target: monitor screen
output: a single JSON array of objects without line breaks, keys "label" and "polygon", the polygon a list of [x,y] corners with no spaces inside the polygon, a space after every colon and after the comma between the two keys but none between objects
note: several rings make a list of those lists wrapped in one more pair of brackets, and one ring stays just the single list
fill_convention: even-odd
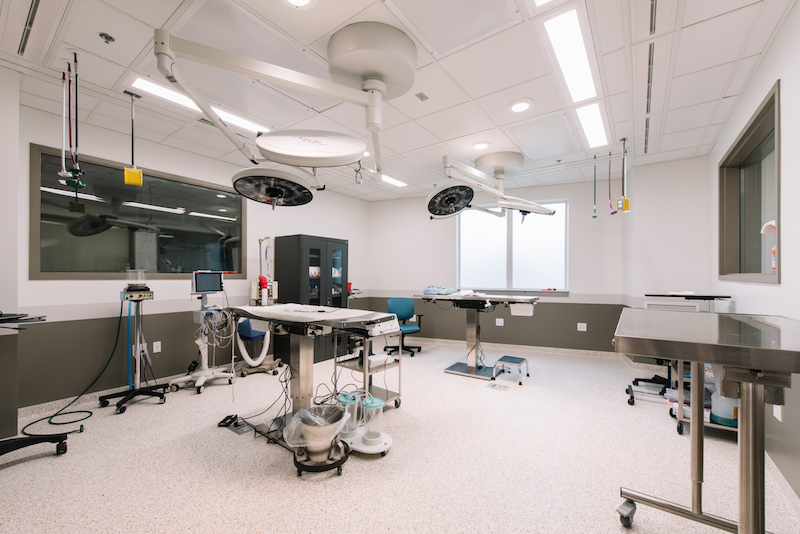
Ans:
[{"label": "monitor screen", "polygon": [[214,271],[197,271],[193,273],[192,282],[192,293],[213,293],[223,291],[223,273]]}]

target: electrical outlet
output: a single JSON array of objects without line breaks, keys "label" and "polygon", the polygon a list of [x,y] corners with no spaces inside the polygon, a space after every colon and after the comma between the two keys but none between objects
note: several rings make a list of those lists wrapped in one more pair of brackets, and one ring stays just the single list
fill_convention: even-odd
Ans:
[{"label": "electrical outlet", "polygon": [[586,332],[587,330],[587,323],[579,323],[581,322],[577,323],[577,331],[582,332]]},{"label": "electrical outlet", "polygon": [[504,319],[502,318],[496,318],[496,326],[500,327],[504,326]]},{"label": "electrical outlet", "polygon": [[160,353],[162,349],[161,343],[160,341],[156,341],[154,342],[153,343],[153,353]]},{"label": "electrical outlet", "polygon": [[782,422],[782,406],[780,405],[773,405],[773,414],[776,419],[780,422]]}]

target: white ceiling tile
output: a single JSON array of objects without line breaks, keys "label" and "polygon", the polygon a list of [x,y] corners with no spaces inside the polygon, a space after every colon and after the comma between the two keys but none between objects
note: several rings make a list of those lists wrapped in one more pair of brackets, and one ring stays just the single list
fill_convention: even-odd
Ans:
[{"label": "white ceiling tile", "polygon": [[515,4],[509,0],[437,0],[434,4],[427,0],[393,0],[392,4],[397,8],[437,54],[442,55],[451,50],[490,33],[513,22],[518,22],[522,19],[517,15]]},{"label": "white ceiling tile", "polygon": [[398,153],[402,153],[438,143],[439,139],[429,132],[414,122],[409,122],[398,126],[384,130],[380,133],[381,144]]},{"label": "white ceiling tile", "polygon": [[607,54],[602,57],[603,68],[603,81],[605,85],[605,89],[604,93],[607,95],[613,95],[628,91],[630,84],[627,69],[629,54],[628,50],[621,49],[614,52]]},{"label": "white ceiling tile", "polygon": [[223,148],[219,146],[215,148],[210,147],[204,144],[200,144],[184,138],[173,136],[166,137],[160,144],[202,155],[207,157],[216,158],[220,157],[228,152],[228,148]]},{"label": "white ceiling tile", "polygon": [[439,144],[408,152],[405,155],[410,159],[414,161],[423,167],[436,174],[443,174],[443,156],[449,156],[458,160],[464,159],[467,157],[454,150],[451,146],[443,144]]},{"label": "white ceiling tile", "polygon": [[[168,118],[162,115],[155,115],[148,111],[143,111],[139,105],[139,100],[137,100],[134,109],[134,125],[137,136],[140,128],[144,128],[164,135],[168,135],[175,132],[185,124],[180,121]],[[93,115],[101,115],[123,123],[127,123],[127,130],[130,131],[131,121],[131,110],[130,105],[126,106],[119,105],[108,102],[103,102],[98,106]]]},{"label": "white ceiling tile", "polygon": [[752,30],[751,36],[742,54],[744,58],[765,52],[765,49],[771,41],[772,37],[778,30],[780,21],[789,6],[795,4],[790,0],[771,0],[767,2],[761,2],[761,11],[758,18]]},{"label": "white ceiling tile", "polygon": [[[551,76],[543,76],[533,80],[490,94],[476,100],[477,104],[500,126],[505,126],[517,122],[528,120],[533,117],[549,114],[560,109],[564,106],[563,98]],[[524,112],[518,113],[512,112],[508,105],[522,98],[530,98],[533,102],[533,106]]]},{"label": "white ceiling tile", "polygon": [[[392,99],[391,103],[406,115],[415,119],[468,101],[469,97],[461,87],[453,81],[440,65],[433,63],[417,70],[415,84],[408,93],[399,97]],[[423,100],[418,97],[418,93],[423,93],[427,99]]]},{"label": "white ceiling tile", "polygon": [[576,134],[572,129],[564,113],[556,113],[551,115],[535,119],[508,127],[508,132],[517,140],[526,156],[533,160],[538,160],[577,152],[581,149],[581,145]]},{"label": "white ceiling tile", "polygon": [[[322,115],[331,119],[343,125],[362,136],[366,136],[370,135],[366,128],[366,111],[363,107],[347,103],[340,103],[322,112]],[[388,103],[384,102],[382,106],[382,129],[387,129],[408,122],[408,118]]]},{"label": "white ceiling tile", "polygon": [[[113,89],[118,80],[125,74],[125,68],[118,64],[91,53],[86,52],[82,52],[79,58],[79,67],[78,71],[79,77],[79,91],[81,82],[86,82],[92,84],[108,89]],[[49,65],[53,70],[57,71],[64,68],[65,64],[60,58],[71,58],[72,54],[68,52],[69,46],[62,43],[54,57],[59,58],[53,60]]]},{"label": "white ceiling tile", "polygon": [[538,174],[534,177],[539,185],[580,182],[585,180],[583,176],[578,168]]},{"label": "white ceiling tile", "polygon": [[711,123],[714,124],[722,123],[726,121],[731,110],[733,106],[736,101],[736,97],[726,97],[718,101],[718,106],[714,115],[712,119]]},{"label": "white ceiling tile", "polygon": [[346,21],[366,8],[371,4],[371,0],[337,0],[333,2],[323,0],[315,2],[307,8],[296,8],[283,0],[239,0],[253,12],[270,21],[283,32],[305,45],[309,45],[327,33],[332,26],[342,26]]},{"label": "white ceiling tile", "polygon": [[134,1],[126,0],[104,0],[104,2],[122,11],[144,23],[155,28],[160,28],[176,13],[183,2],[180,0],[138,0]]},{"label": "white ceiling tile", "polygon": [[[121,121],[111,117],[95,113],[86,121],[90,124],[103,128],[124,134],[129,138],[131,127],[130,122]],[[135,139],[143,139],[157,143],[162,141],[168,135],[143,127],[137,126],[135,130]]]},{"label": "white ceiling tile", "polygon": [[705,134],[702,141],[703,145],[714,145],[721,130],[722,124],[716,124],[714,125],[708,126]]},{"label": "white ceiling tile", "polygon": [[716,17],[752,4],[758,4],[762,0],[704,0],[699,2],[687,2],[684,8],[682,24],[685,27]]},{"label": "white ceiling tile", "polygon": [[384,160],[383,172],[408,184],[423,184],[438,180],[442,177],[443,171],[437,174],[408,158],[401,156],[397,156]]},{"label": "white ceiling tile", "polygon": [[736,60],[748,34],[749,29],[758,11],[758,6],[754,5],[685,28],[681,31],[674,71],[675,76],[679,76]]},{"label": "white ceiling tile", "polygon": [[632,94],[629,92],[625,92],[614,95],[608,98],[611,113],[610,122],[615,123],[630,120],[633,113]]},{"label": "white ceiling tile", "polygon": [[440,63],[471,97],[476,98],[523,82],[547,74],[547,63],[545,57],[532,35],[529,27],[525,24],[519,24],[511,28],[442,59]]},{"label": "white ceiling tile", "polygon": [[594,17],[596,24],[593,28],[593,32],[595,32],[595,42],[599,44],[596,51],[600,55],[605,55],[616,50],[623,48],[625,45],[625,0],[605,0],[601,3],[595,4],[588,4],[593,11]]},{"label": "white ceiling tile", "polygon": [[627,138],[630,142],[636,139],[638,132],[635,131],[635,124],[633,120],[625,121],[624,122],[614,123],[612,129],[612,139],[616,139]]},{"label": "white ceiling tile", "polygon": [[531,169],[537,172],[547,172],[559,170],[563,170],[567,165],[574,163],[586,161],[589,157],[588,153],[581,151],[578,152],[562,154],[555,157],[548,157],[531,162]]},{"label": "white ceiling tile", "polygon": [[673,78],[671,86],[668,109],[675,109],[713,100],[720,98],[733,65],[731,63]]},{"label": "white ceiling tile", "polygon": [[472,133],[487,130],[495,125],[478,106],[472,102],[468,102],[418,119],[418,124],[438,137],[442,140],[447,140],[465,136]]},{"label": "white ceiling tile", "polygon": [[664,133],[670,133],[688,130],[703,127],[709,123],[716,109],[716,102],[708,102],[670,111],[666,115],[666,119],[664,129]]},{"label": "white ceiling tile", "polygon": [[[91,53],[119,65],[127,66],[140,54],[143,49],[151,44],[153,39],[153,28],[102,2],[95,0],[82,0],[72,4],[64,28],[63,41],[74,48]],[[115,41],[109,44],[105,43],[99,36],[99,32],[105,32],[113,36]],[[79,56],[79,73],[81,64],[83,58]]]},{"label": "white ceiling tile", "polygon": [[671,151],[688,148],[693,148],[702,142],[706,129],[704,128],[697,128],[695,129],[665,134],[662,136],[660,148],[661,151]]},{"label": "white ceiling tile", "polygon": [[[478,157],[485,154],[501,151],[520,151],[518,145],[505,133],[499,129],[495,128],[493,129],[468,135],[461,138],[451,140],[446,143],[448,149],[460,154],[473,161]],[[475,149],[474,145],[479,142],[488,143],[488,147],[484,149]]]},{"label": "white ceiling tile", "polygon": [[732,96],[740,94],[744,89],[749,78],[761,57],[760,55],[741,59],[736,65],[733,77],[730,82],[725,92],[725,96]]}]

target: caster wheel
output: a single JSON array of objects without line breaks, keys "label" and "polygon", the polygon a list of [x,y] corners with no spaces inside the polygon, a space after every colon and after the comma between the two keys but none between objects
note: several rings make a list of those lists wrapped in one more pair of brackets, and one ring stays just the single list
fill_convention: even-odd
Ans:
[{"label": "caster wheel", "polygon": [[669,415],[674,419],[678,418],[677,417],[675,413],[673,412],[672,408],[669,408]]},{"label": "caster wheel", "polygon": [[300,477],[302,476],[302,472],[299,468],[297,471],[297,476]]},{"label": "caster wheel", "polygon": [[284,365],[282,362],[278,364],[278,367],[283,367]]},{"label": "caster wheel", "polygon": [[620,516],[620,520],[622,525],[627,528],[631,527],[632,525],[632,518],[624,516]]},{"label": "caster wheel", "polygon": [[399,408],[401,404],[401,400],[400,399],[396,399],[394,403],[395,404],[395,408]]},{"label": "caster wheel", "polygon": [[627,400],[627,403],[632,406],[635,404],[635,399],[632,397]]},{"label": "caster wheel", "polygon": [[228,380],[228,384],[232,384],[233,382],[233,378],[229,378]]},{"label": "caster wheel", "polygon": [[179,390],[180,388],[180,386],[176,384],[172,384],[171,386],[170,384],[170,390],[171,392],[175,392]]},{"label": "caster wheel", "polygon": [[340,476],[341,476],[342,472],[342,467],[340,466],[338,467],[337,468],[337,475]]},{"label": "caster wheel", "polygon": [[107,400],[104,400],[100,401],[100,406],[103,407],[107,407],[109,405],[109,401]]},{"label": "caster wheel", "polygon": [[684,427],[683,422],[680,422],[680,420],[677,424],[677,431],[679,435],[682,435],[683,433]]},{"label": "caster wheel", "polygon": [[127,408],[125,407],[127,406],[121,405],[123,406],[119,406],[117,410],[119,414],[121,414],[125,412]]},{"label": "caster wheel", "polygon": [[494,380],[494,377],[492,377],[492,380]]},{"label": "caster wheel", "polygon": [[198,386],[196,389],[197,394],[201,394],[204,390],[204,386]]},{"label": "caster wheel", "polygon": [[241,371],[240,376],[242,377],[246,377],[247,375],[248,374],[244,371]]},{"label": "caster wheel", "polygon": [[159,399],[159,404],[164,404],[166,402],[166,398],[163,396],[162,395]]},{"label": "caster wheel", "polygon": [[65,442],[61,442],[57,443],[56,450],[56,454],[58,455],[65,454],[67,451],[67,443],[64,441]]},{"label": "caster wheel", "polygon": [[273,376],[277,376],[279,374],[277,370],[273,370],[272,373]]},{"label": "caster wheel", "polygon": [[381,454],[381,456],[386,456],[387,452],[388,451],[382,451]]},{"label": "caster wheel", "polygon": [[518,384],[521,386],[522,384],[521,380]]}]

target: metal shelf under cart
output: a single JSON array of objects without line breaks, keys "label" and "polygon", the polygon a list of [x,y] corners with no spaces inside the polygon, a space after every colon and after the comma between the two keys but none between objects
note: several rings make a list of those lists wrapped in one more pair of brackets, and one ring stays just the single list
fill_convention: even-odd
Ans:
[{"label": "metal shelf under cart", "polygon": [[[691,422],[691,409],[688,417],[684,412],[684,408],[682,400],[682,392],[684,391],[685,383],[684,375],[682,371],[684,367],[684,360],[677,360],[678,378],[678,395],[679,399],[676,404],[675,415],[677,422],[676,427],[678,434],[683,434],[684,424]],[[734,432],[738,432],[738,427],[734,427],[710,422],[706,422],[703,418],[704,422],[704,427],[730,431]],[[710,382],[706,380],[705,383]]]},{"label": "metal shelf under cart", "polygon": [[[363,378],[363,390],[368,392],[374,397],[380,398],[388,404],[394,402],[395,408],[399,408],[401,403],[402,347],[402,336],[398,336],[400,339],[399,343],[400,351],[396,361],[385,364],[376,364],[370,365],[369,356],[371,352],[372,342],[370,338],[355,330],[349,330],[350,335],[363,340],[363,349],[360,357],[354,357],[350,354],[335,357],[335,367],[346,369],[361,373]],[[397,392],[374,385],[372,377],[380,373],[384,373],[396,368],[398,369]]]}]

